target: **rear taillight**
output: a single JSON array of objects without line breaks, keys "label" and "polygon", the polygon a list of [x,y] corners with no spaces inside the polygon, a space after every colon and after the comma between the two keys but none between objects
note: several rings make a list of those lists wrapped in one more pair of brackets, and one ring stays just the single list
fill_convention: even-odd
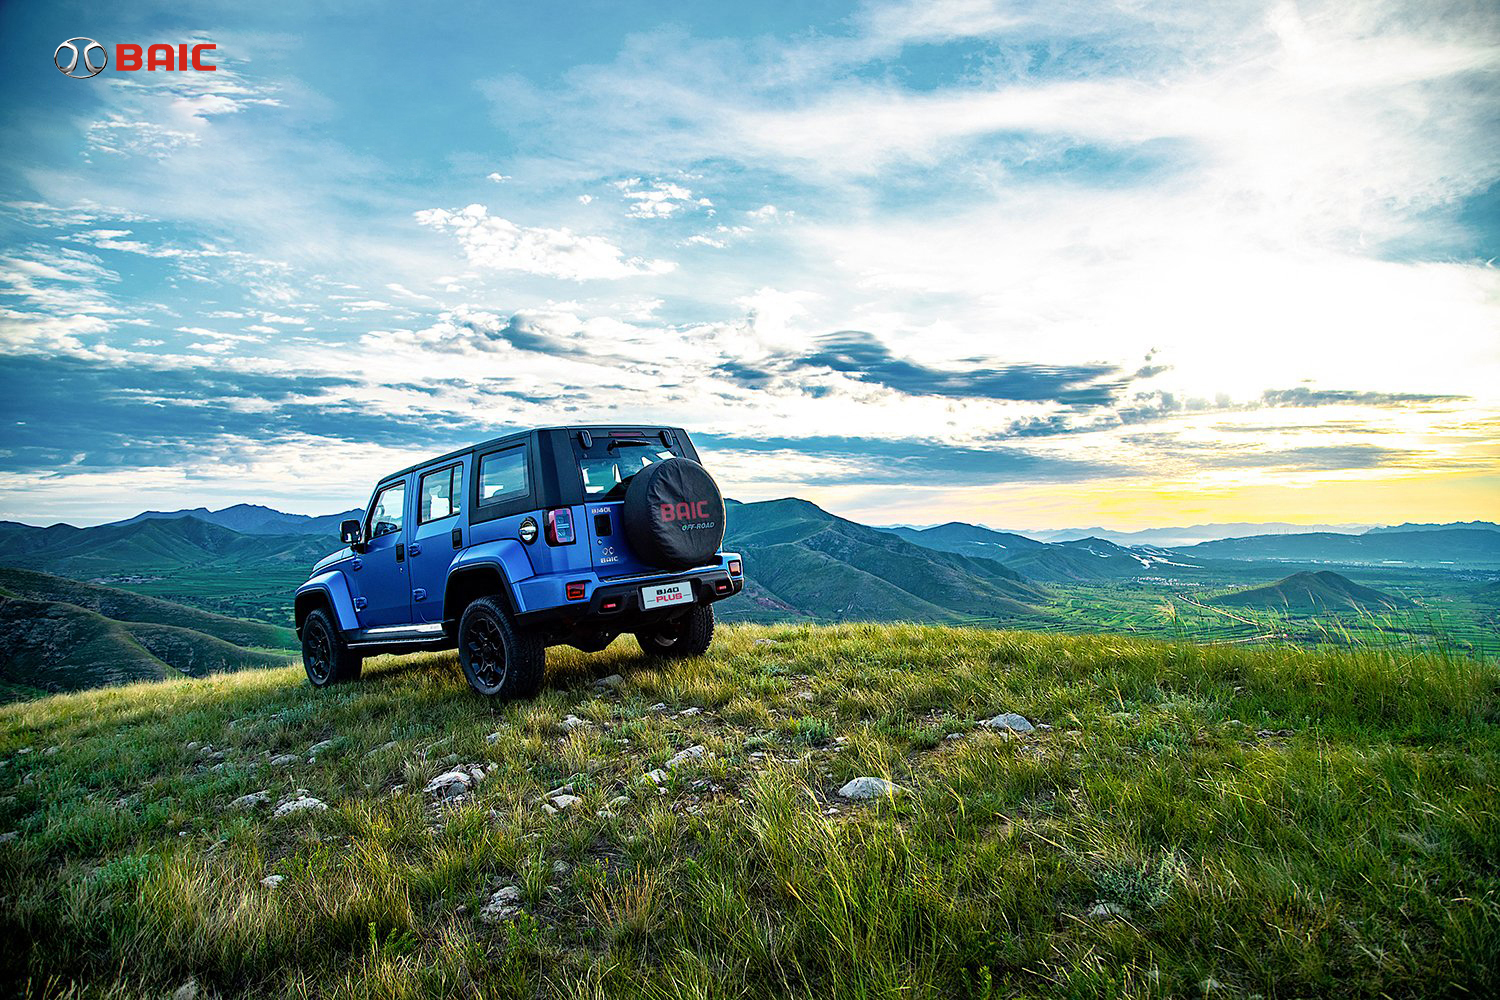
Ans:
[{"label": "rear taillight", "polygon": [[728,562],[728,571],[733,576],[737,576],[742,575],[742,562],[738,559],[733,559]]},{"label": "rear taillight", "polygon": [[587,581],[575,581],[566,583],[566,596],[568,600],[582,600],[586,595],[586,591]]},{"label": "rear taillight", "polygon": [[576,541],[572,511],[568,508],[560,508],[547,511],[546,520],[546,537],[550,545],[570,545]]}]

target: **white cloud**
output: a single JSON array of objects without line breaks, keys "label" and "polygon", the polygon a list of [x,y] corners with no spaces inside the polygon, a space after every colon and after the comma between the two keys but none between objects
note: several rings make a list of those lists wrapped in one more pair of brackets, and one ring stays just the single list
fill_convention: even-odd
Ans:
[{"label": "white cloud", "polygon": [[621,249],[602,237],[577,234],[566,228],[523,227],[503,218],[490,216],[485,206],[474,204],[458,211],[432,209],[416,212],[415,217],[419,224],[455,234],[471,264],[484,268],[516,271],[577,281],[596,279],[615,280],[633,276],[666,274],[677,266],[671,261],[626,257]]},{"label": "white cloud", "polygon": [[495,183],[501,183],[513,179],[512,177],[496,172],[492,172],[486,176],[486,179]]},{"label": "white cloud", "polygon": [[658,180],[647,183],[638,178],[631,178],[613,183],[629,203],[629,216],[637,218],[666,218],[693,206],[712,208],[712,202],[704,197],[695,197],[691,190],[679,184]]}]

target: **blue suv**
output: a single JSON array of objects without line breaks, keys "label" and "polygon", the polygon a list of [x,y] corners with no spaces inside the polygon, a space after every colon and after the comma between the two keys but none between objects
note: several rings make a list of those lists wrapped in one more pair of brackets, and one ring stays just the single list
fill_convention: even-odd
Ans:
[{"label": "blue suv", "polygon": [[545,647],[564,643],[589,652],[600,651],[623,632],[632,632],[647,655],[688,658],[708,650],[714,630],[713,603],[742,591],[744,580],[741,555],[722,551],[726,513],[721,493],[682,428],[579,426],[522,431],[447,454],[384,477],[377,483],[363,519],[343,521],[340,540],[347,546],[319,561],[295,596],[295,621],[308,679],[316,687],[359,678],[364,656],[456,647],[468,683],[481,694],[506,698],[532,696],[542,683]]}]

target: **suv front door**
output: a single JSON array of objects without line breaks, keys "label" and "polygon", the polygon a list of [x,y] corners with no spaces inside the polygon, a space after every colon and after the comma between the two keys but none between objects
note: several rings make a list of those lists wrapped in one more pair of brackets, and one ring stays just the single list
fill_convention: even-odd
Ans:
[{"label": "suv front door", "polygon": [[402,625],[411,623],[411,590],[406,556],[409,477],[379,485],[364,524],[365,551],[359,555],[360,569],[351,576],[365,605],[358,618],[363,627]]}]

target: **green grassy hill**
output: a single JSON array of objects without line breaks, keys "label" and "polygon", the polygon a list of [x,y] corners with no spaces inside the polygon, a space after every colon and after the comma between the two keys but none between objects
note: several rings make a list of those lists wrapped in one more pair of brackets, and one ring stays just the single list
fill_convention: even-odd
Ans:
[{"label": "green grassy hill", "polygon": [[[19,996],[166,996],[191,980],[202,997],[854,997],[1489,996],[1500,990],[1500,809],[1500,677],[1492,664],[1385,649],[1316,652],[908,626],[725,628],[708,657],[675,665],[644,660],[624,641],[595,656],[552,650],[544,692],[532,702],[493,706],[470,694],[450,656],[370,661],[363,683],[316,693],[294,668],[130,685],[0,707],[0,975]],[[854,777],[886,777],[899,787],[892,797],[854,802],[837,794]],[[428,782],[458,768],[467,793],[444,800]],[[1037,726],[1021,735],[978,724],[1009,711]],[[593,682],[619,671],[617,688]]]},{"label": "green grassy hill", "polygon": [[1211,603],[1221,606],[1312,613],[1331,611],[1380,612],[1411,606],[1409,601],[1357,584],[1334,571],[1300,572],[1273,583],[1240,591],[1214,598]]},{"label": "green grassy hill", "polygon": [[292,630],[254,622],[244,622],[136,594],[22,570],[0,569],[0,700],[185,674],[201,677],[213,672],[244,668],[285,665],[290,654],[268,652],[246,646],[291,650],[297,645]]},{"label": "green grassy hill", "polygon": [[239,646],[284,649],[298,648],[293,629],[220,615],[124,590],[41,573],[0,567],[0,594],[40,601],[57,601],[89,609],[107,618],[123,621],[164,625],[191,629]]}]

